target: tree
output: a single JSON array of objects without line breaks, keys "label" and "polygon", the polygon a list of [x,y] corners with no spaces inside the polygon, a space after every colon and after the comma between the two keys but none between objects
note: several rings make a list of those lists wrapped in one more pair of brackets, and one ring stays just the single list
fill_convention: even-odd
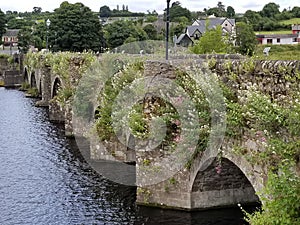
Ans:
[{"label": "tree", "polygon": [[296,6],[294,7],[293,8],[291,11],[294,16],[295,17],[300,18],[300,7]]},{"label": "tree", "polygon": [[[129,41],[134,39],[137,41],[142,41],[147,39],[147,35],[145,31],[131,21],[125,21],[119,20],[105,26],[104,29],[104,35],[107,43],[110,48],[115,48],[124,44],[125,40]],[[127,38],[132,37],[129,39]]]},{"label": "tree", "polygon": [[201,38],[197,41],[193,47],[191,47],[191,51],[196,54],[201,54],[214,53],[226,53],[228,48],[230,45],[228,41],[228,38],[223,36],[222,33],[222,27],[217,25],[216,29],[212,29],[205,32]]},{"label": "tree", "polygon": [[252,56],[254,52],[255,48],[257,44],[257,40],[254,32],[252,26],[243,22],[237,24],[236,45],[237,43],[238,48],[238,52],[245,55],[249,55]]},{"label": "tree", "polygon": [[225,7],[222,2],[218,2],[217,4],[217,8],[218,8],[220,12],[225,12]]},{"label": "tree", "polygon": [[176,35],[178,37],[183,33],[186,27],[186,24],[182,23],[177,24],[176,26],[172,26],[171,29],[170,33],[172,38],[173,37]]},{"label": "tree", "polygon": [[235,11],[233,7],[232,6],[228,6],[226,12],[227,10],[227,17],[229,18],[233,18],[235,15]]},{"label": "tree", "polygon": [[192,16],[190,11],[186,8],[183,8],[180,3],[181,2],[175,1],[170,8],[170,21],[175,22],[179,22],[178,19],[178,18],[183,17],[185,17],[189,20],[187,21],[191,21]]},{"label": "tree", "polygon": [[22,52],[26,53],[28,50],[31,43],[31,30],[28,28],[23,28],[23,30],[22,28],[18,34],[18,46],[21,50]]},{"label": "tree", "polygon": [[267,4],[263,7],[263,8],[261,12],[261,14],[263,17],[274,18],[276,14],[280,14],[279,8],[281,7],[279,5],[272,2]]},{"label": "tree", "polygon": [[36,14],[40,14],[42,12],[42,8],[40,7],[33,7],[33,13]]},{"label": "tree", "polygon": [[6,31],[6,20],[5,15],[0,8],[0,35],[1,39],[0,40],[0,45],[2,42],[2,37],[3,35]]},{"label": "tree", "polygon": [[155,27],[153,27],[155,26],[151,24],[147,24],[144,28],[143,26],[143,29],[146,33],[148,37],[148,39],[152,40],[156,40],[157,38],[157,31]]},{"label": "tree", "polygon": [[54,10],[53,18],[50,18],[51,24],[49,28],[49,44],[52,45],[56,44],[57,50],[66,51],[78,51],[80,52],[86,50],[100,51],[102,46],[102,36],[103,38],[102,28],[99,20],[97,16],[87,7],[80,3],[71,4],[65,1],[66,2],[61,3],[60,7]]},{"label": "tree", "polygon": [[251,10],[247,10],[244,15],[243,22],[248,23],[246,24],[250,24],[252,25],[254,30],[258,31],[263,29],[263,27],[262,18],[260,14],[256,12]]},{"label": "tree", "polygon": [[100,17],[110,17],[112,13],[109,7],[105,5],[106,6],[102,6],[100,9]]}]

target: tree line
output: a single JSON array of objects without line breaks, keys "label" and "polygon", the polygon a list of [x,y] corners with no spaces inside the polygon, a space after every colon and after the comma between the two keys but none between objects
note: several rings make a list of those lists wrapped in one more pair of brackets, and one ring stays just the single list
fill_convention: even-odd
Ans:
[{"label": "tree line", "polygon": [[[34,46],[39,49],[45,48],[47,37],[51,51],[77,51],[90,50],[100,52],[108,48],[114,48],[125,43],[136,41],[150,40],[165,40],[165,28],[158,29],[153,23],[158,19],[158,15],[156,11],[145,13],[134,13],[129,11],[128,6],[123,5],[121,8],[111,10],[108,6],[102,6],[98,12],[94,12],[83,4],[79,3],[72,4],[65,1],[53,12],[43,12],[41,7],[34,7],[32,12],[24,12],[8,11],[5,13],[0,10],[0,36],[4,34],[6,28],[13,29],[21,29],[18,36],[20,47],[25,53],[30,45]],[[196,19],[203,19],[210,15],[233,18],[238,22],[244,22],[246,26],[250,26],[249,30],[272,30],[281,28],[286,25],[279,25],[279,20],[300,17],[300,7],[296,6],[291,9],[285,9],[280,13],[278,4],[273,3],[269,3],[264,6],[262,10],[257,12],[249,10],[241,17],[237,16],[232,6],[225,6],[222,2],[218,2],[217,6],[197,12],[192,12],[186,8],[182,7],[181,2],[177,1],[172,3],[170,9],[171,31],[171,36],[178,35],[184,32],[185,28],[189,25]],[[129,16],[138,17],[139,19],[134,21],[128,20],[116,20],[115,22],[103,25],[98,18],[105,17],[117,17]],[[48,18],[51,22],[49,28],[45,22]]]}]

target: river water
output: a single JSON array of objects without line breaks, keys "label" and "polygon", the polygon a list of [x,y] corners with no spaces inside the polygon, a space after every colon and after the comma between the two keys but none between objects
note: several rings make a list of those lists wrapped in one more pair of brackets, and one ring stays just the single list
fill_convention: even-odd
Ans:
[{"label": "river water", "polygon": [[26,98],[23,93],[16,90],[0,88],[0,225],[35,225],[94,224],[147,224],[186,225],[192,224],[207,225],[232,225],[245,224],[242,219],[243,215],[238,208],[205,211],[192,213],[143,207],[135,206],[135,196],[136,188],[123,186],[111,182],[95,172],[84,160],[74,141],[64,137],[61,125],[49,123],[47,109],[34,107],[35,100]]}]

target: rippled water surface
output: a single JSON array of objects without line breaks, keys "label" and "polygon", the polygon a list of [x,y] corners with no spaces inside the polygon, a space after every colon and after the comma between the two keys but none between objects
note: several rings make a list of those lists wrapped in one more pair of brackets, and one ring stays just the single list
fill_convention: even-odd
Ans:
[{"label": "rippled water surface", "polygon": [[60,225],[65,224],[168,224],[172,225],[197,224],[209,225],[214,224],[243,224],[241,212],[237,209],[214,210],[203,212],[191,213],[140,207],[135,207],[135,188],[122,186],[113,183],[98,175],[84,160],[76,146],[75,142],[64,137],[62,128],[56,124],[49,122],[46,109],[34,107],[34,100],[26,98],[22,92],[0,88],[0,225],[30,224],[37,225],[56,224]]}]

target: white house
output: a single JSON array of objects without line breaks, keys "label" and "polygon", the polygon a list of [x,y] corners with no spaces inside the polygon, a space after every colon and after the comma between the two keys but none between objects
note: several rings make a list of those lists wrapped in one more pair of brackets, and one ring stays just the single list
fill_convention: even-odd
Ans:
[{"label": "white house", "polygon": [[289,44],[298,44],[298,34],[259,34],[261,35],[256,35],[257,38],[259,43],[262,44],[276,45]]}]

